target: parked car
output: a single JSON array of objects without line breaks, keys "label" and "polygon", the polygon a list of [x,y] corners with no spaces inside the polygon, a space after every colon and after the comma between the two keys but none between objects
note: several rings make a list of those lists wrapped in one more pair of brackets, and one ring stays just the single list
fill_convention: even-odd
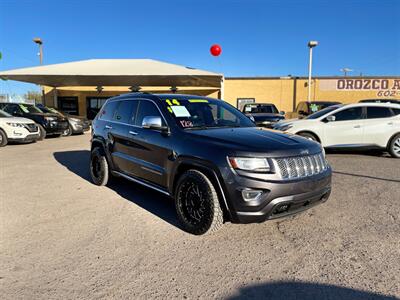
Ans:
[{"label": "parked car", "polygon": [[394,158],[400,158],[400,105],[387,103],[357,103],[359,104],[341,105],[337,105],[331,106],[311,115],[304,119],[277,123],[274,128],[283,131],[300,135],[306,138],[320,142],[324,148],[367,149],[376,149],[387,150]]},{"label": "parked car", "polygon": [[308,102],[306,101],[302,101],[304,102],[299,102],[294,112],[288,113],[287,118],[297,118],[301,119],[306,117],[325,108],[334,105],[342,104],[340,102],[328,101],[312,101]]},{"label": "parked car", "polygon": [[0,109],[14,116],[18,117],[22,117],[30,119],[37,123],[40,131],[40,136],[39,140],[42,140],[48,135],[60,136],[68,127],[68,122],[66,118],[54,113],[43,113],[40,109],[35,106],[31,104],[19,103],[0,103]]},{"label": "parked car", "polygon": [[382,98],[380,99],[368,99],[360,100],[359,103],[389,103],[400,104],[400,100],[396,99],[390,99]]},{"label": "parked car", "polygon": [[133,93],[110,98],[93,121],[90,164],[90,171],[93,182],[98,185],[106,185],[110,176],[122,177],[160,192],[174,198],[178,217],[186,230],[194,234],[203,234],[215,231],[227,220],[240,223],[260,222],[300,212],[327,200],[331,190],[331,169],[325,158],[324,152],[320,144],[295,135],[290,135],[256,127],[254,123],[238,110],[224,101],[215,99],[189,95]]},{"label": "parked car", "polygon": [[53,108],[48,107],[42,104],[37,104],[39,105],[36,105],[39,109],[45,113],[54,113],[66,118],[69,124],[68,128],[64,131],[62,135],[65,136],[69,136],[73,134],[82,134],[90,129],[90,122],[87,118],[79,116],[71,115]]},{"label": "parked car", "polygon": [[1,110],[0,111],[0,148],[8,144],[8,142],[14,142],[23,143],[34,142],[39,139],[40,135],[39,127],[32,120],[24,118],[15,117]]},{"label": "parked car", "polygon": [[275,105],[271,103],[253,103],[251,104],[245,104],[243,108],[243,112],[255,122],[257,126],[262,127],[272,128],[275,123],[279,121],[284,119],[284,112],[279,112]]}]

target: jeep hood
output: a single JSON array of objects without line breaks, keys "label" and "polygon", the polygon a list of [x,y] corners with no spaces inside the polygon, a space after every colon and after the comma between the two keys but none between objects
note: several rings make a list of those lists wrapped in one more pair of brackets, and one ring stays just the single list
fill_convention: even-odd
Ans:
[{"label": "jeep hood", "polygon": [[207,147],[207,142],[226,147],[233,151],[236,151],[250,153],[263,153],[274,154],[274,156],[291,156],[312,154],[321,152],[321,146],[317,143],[295,135],[267,129],[254,127],[249,127],[245,128],[221,128],[201,130],[196,130],[190,131],[190,134],[195,137],[200,138],[205,147]]}]

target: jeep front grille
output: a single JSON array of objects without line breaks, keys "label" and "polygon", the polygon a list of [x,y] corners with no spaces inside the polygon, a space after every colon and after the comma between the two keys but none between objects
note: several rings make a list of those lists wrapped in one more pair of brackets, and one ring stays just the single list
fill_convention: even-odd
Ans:
[{"label": "jeep front grille", "polygon": [[328,165],[322,153],[318,153],[320,154],[305,156],[297,157],[281,158],[277,158],[273,159],[277,172],[282,179],[294,179],[299,178],[306,177],[318,174],[322,172],[327,169]]}]

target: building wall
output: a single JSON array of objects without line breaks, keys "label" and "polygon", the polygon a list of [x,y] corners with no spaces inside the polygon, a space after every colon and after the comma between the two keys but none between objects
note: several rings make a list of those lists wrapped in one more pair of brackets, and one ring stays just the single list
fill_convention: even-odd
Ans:
[{"label": "building wall", "polygon": [[[226,78],[224,89],[224,100],[236,107],[238,98],[254,98],[256,102],[269,102],[273,103],[281,110],[288,112],[293,111],[297,103],[307,100],[308,87],[306,78],[254,78]],[[391,98],[400,99],[400,77],[332,77],[330,78],[317,78],[313,80],[312,87],[311,100],[318,100],[339,101],[343,103],[352,103],[357,102],[362,99],[381,98]],[[103,91],[97,92],[95,87],[66,87],[57,89],[57,96],[76,96],[79,100],[79,111],[80,115],[86,115],[86,97],[109,97],[129,92],[128,87],[105,87]],[[218,91],[214,89],[179,88],[179,93],[194,94],[218,98]],[[54,89],[47,87],[45,89],[45,101],[47,105],[54,106]],[[164,87],[154,87],[150,88],[143,88],[144,91],[163,92],[170,92]]]}]

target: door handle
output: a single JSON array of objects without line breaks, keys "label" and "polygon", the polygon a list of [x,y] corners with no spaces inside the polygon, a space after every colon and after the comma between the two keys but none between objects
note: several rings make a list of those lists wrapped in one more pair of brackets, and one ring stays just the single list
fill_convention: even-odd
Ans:
[{"label": "door handle", "polygon": [[112,129],[112,126],[108,125],[105,125],[105,129]]},{"label": "door handle", "polygon": [[129,131],[129,134],[134,135],[138,135],[138,132],[133,131]]},{"label": "door handle", "polygon": [[355,125],[354,128],[361,128],[361,126],[359,125]]}]

